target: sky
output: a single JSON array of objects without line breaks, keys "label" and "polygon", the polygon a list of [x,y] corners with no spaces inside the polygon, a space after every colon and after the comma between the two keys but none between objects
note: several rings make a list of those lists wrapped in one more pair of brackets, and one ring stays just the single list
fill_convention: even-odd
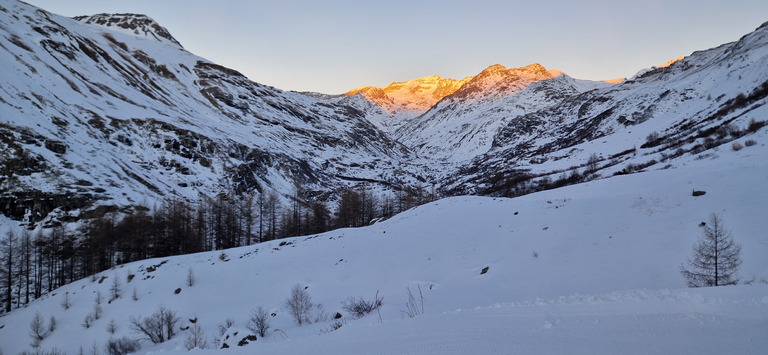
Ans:
[{"label": "sky", "polygon": [[25,0],[31,4],[64,16],[89,15],[99,13],[140,13],[148,15],[165,27],[189,51],[214,62],[239,71],[254,81],[286,90],[305,91],[339,94],[360,86],[379,86],[429,75],[458,79],[475,75],[493,63],[515,68],[538,62],[549,69],[558,69],[575,78],[598,80],[630,77],[641,69],[664,63],[671,59],[736,40],[768,20],[768,0],[646,0],[642,1],[600,0],[484,1],[448,0],[436,1],[414,0],[369,1],[315,0],[231,0],[223,1],[201,0]]}]

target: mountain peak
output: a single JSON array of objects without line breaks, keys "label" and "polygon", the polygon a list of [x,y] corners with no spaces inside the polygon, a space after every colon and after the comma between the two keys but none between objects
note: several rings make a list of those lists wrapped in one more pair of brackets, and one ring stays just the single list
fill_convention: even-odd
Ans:
[{"label": "mountain peak", "polygon": [[357,88],[344,94],[349,96],[361,93],[365,98],[390,112],[405,110],[419,112],[424,112],[444,97],[451,94],[457,90],[465,83],[471,79],[471,77],[460,80],[445,78],[435,75],[431,75],[401,82],[393,82],[383,87],[366,86]]},{"label": "mountain peak", "polygon": [[451,97],[458,98],[472,98],[486,96],[490,93],[493,96],[506,96],[523,89],[533,82],[549,79],[562,74],[560,70],[548,70],[543,66],[537,63],[533,63],[524,67],[516,68],[506,68],[504,65],[496,64],[489,66],[451,95]]},{"label": "mountain peak", "polygon": [[98,25],[110,29],[140,37],[151,38],[163,42],[168,42],[176,45],[181,48],[183,46],[171,35],[169,31],[147,15],[129,13],[111,14],[103,13],[89,16],[78,16],[73,18],[74,20],[88,24]]}]

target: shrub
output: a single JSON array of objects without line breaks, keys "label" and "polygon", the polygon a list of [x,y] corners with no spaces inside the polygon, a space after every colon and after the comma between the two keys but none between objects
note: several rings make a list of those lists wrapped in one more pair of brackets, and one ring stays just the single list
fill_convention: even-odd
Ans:
[{"label": "shrub", "polygon": [[345,311],[355,318],[360,318],[376,309],[382,305],[383,299],[378,296],[378,290],[373,300],[367,301],[361,297],[356,298],[352,297],[347,298],[346,300],[342,302],[342,307],[344,311]]},{"label": "shrub", "polygon": [[733,142],[731,146],[732,150],[737,151],[741,150],[744,147],[738,142]]},{"label": "shrub", "polygon": [[189,351],[195,348],[202,349],[206,349],[208,346],[203,332],[199,324],[195,320],[189,330],[185,339],[185,346]]},{"label": "shrub", "polygon": [[343,321],[336,321],[326,328],[320,331],[321,334],[327,334],[339,329],[344,325],[346,324],[346,321],[341,320]]},{"label": "shrub", "polygon": [[137,352],[141,348],[140,344],[137,340],[124,337],[117,339],[112,339],[108,340],[105,346],[108,354],[113,355],[123,355]]},{"label": "shrub", "polygon": [[748,131],[752,133],[756,132],[765,125],[765,122],[761,121],[756,121],[754,118],[750,120],[748,125],[747,130]]},{"label": "shrub", "polygon": [[310,323],[309,314],[313,306],[310,296],[306,290],[306,287],[302,287],[300,284],[296,284],[291,290],[291,294],[285,302],[285,304],[288,308],[292,316],[299,326],[305,323]]},{"label": "shrub", "polygon": [[646,138],[646,143],[642,145],[642,148],[646,148],[655,146],[659,144],[660,136],[660,134],[656,131],[652,131],[654,132],[649,133],[647,137]]},{"label": "shrub", "polygon": [[253,310],[252,310],[251,314],[247,328],[259,336],[264,337],[267,331],[271,326],[268,313],[263,307],[260,306]]},{"label": "shrub", "polygon": [[60,303],[63,309],[64,308],[66,310],[70,308],[72,304],[70,299],[69,292],[65,292],[63,296],[62,297],[61,303]]},{"label": "shrub", "polygon": [[144,334],[149,340],[156,344],[169,340],[175,335],[176,325],[179,320],[179,318],[176,313],[161,306],[157,311],[150,316],[142,319],[138,319],[134,318],[130,320],[132,330]]},{"label": "shrub", "polygon": [[406,310],[400,312],[405,316],[409,316],[407,317],[412,318],[424,313],[424,301],[422,292],[420,286],[418,286],[419,293],[419,297],[418,301],[413,294],[409,287],[407,288],[408,294],[408,300],[406,304]]},{"label": "shrub", "polygon": [[228,329],[235,325],[235,321],[231,319],[226,319],[224,323],[222,323],[218,324],[217,329],[218,327],[218,335],[214,337],[215,344],[217,348],[219,348],[221,344],[224,337],[224,335],[227,331]]},{"label": "shrub", "polygon": [[750,139],[744,142],[745,146],[749,147],[752,146],[756,145],[758,143],[754,140]]},{"label": "shrub", "polygon": [[107,325],[107,331],[111,334],[115,334],[115,333],[117,330],[117,325],[114,319],[111,319],[109,323]]},{"label": "shrub", "polygon": [[30,326],[30,336],[33,340],[32,346],[35,347],[39,346],[39,344],[49,333],[49,332],[45,325],[45,322],[42,315],[38,311],[33,317]]},{"label": "shrub", "polygon": [[88,313],[85,317],[84,322],[83,320],[82,326],[87,329],[91,327],[94,321],[93,315],[92,313]]},{"label": "shrub", "polygon": [[196,279],[193,271],[192,268],[189,268],[188,270],[186,282],[188,287],[190,287],[194,286]]},{"label": "shrub", "polygon": [[121,284],[116,274],[110,287],[110,299],[109,301],[110,303],[115,300],[121,296],[121,291],[122,289]]}]

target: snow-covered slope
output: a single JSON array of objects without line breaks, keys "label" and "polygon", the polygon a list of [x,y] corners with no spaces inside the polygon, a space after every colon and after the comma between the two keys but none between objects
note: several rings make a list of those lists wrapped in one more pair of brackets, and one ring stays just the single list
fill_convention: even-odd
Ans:
[{"label": "snow-covered slope", "polygon": [[[57,348],[71,354],[102,347],[110,338],[141,337],[129,325],[131,318],[147,317],[161,305],[178,314],[182,328],[196,318],[210,346],[219,332],[216,326],[232,318],[235,327],[226,334],[244,336],[250,311],[260,305],[272,315],[269,333],[234,353],[407,354],[523,353],[762,353],[768,346],[768,269],[765,208],[768,203],[768,159],[767,133],[761,132],[756,137],[761,143],[738,151],[724,150],[709,159],[682,158],[678,167],[606,179],[514,198],[456,197],[425,204],[370,227],[340,230],[235,249],[131,263],[66,286],[0,319],[0,349],[12,355],[30,347],[29,324],[37,312],[47,322],[55,316],[57,328],[41,342],[41,349]],[[706,289],[687,289],[678,271],[702,231],[698,224],[718,212],[743,248],[740,276],[752,284]],[[322,304],[327,314],[343,313],[338,330],[330,331],[336,321],[330,320],[297,326],[283,303],[296,283],[305,286],[314,303]],[[342,310],[341,302],[350,296],[372,299],[376,293],[384,300],[380,311],[355,320]],[[185,353],[186,330],[158,346],[143,340],[141,352]],[[86,329],[81,324],[93,308],[97,291],[104,297],[101,317]],[[423,313],[414,318],[404,317],[409,287],[420,305],[423,294]],[[119,281],[120,297],[108,303],[114,279]],[[189,269],[195,276],[194,286],[186,285]],[[106,330],[113,319],[117,328],[112,335]],[[705,196],[690,196],[693,189],[706,191]],[[72,306],[66,310],[61,305],[66,296]]]},{"label": "snow-covered slope", "polygon": [[[727,139],[747,138],[762,127],[768,71],[766,25],[736,42],[693,54],[684,59],[616,85],[578,80],[536,64],[510,69],[495,64],[474,77],[459,81],[427,77],[390,85],[380,90],[391,105],[386,108],[363,95],[329,96],[287,92],[252,82],[236,71],[214,64],[185,51],[166,30],[146,16],[127,14],[64,18],[13,0],[0,5],[0,61],[4,69],[0,82],[0,205],[4,215],[36,222],[52,211],[74,214],[103,205],[124,206],[153,202],[162,196],[179,196],[190,200],[222,193],[273,190],[287,196],[298,184],[312,195],[332,200],[344,186],[364,181],[382,190],[405,185],[417,190],[432,186],[443,194],[515,194],[540,188],[566,171],[583,173],[590,156],[597,155],[596,169],[589,174],[605,176],[654,161],[673,166],[682,154],[700,154],[727,141],[716,132],[741,131]],[[646,145],[646,137],[656,131],[660,139]],[[426,113],[419,111],[440,98]],[[744,129],[755,119],[755,129]]]},{"label": "snow-covered slope", "polygon": [[548,71],[539,65],[535,64],[521,68],[507,69],[497,65],[488,68],[456,92],[439,102],[423,115],[410,120],[395,132],[395,137],[421,155],[444,161],[465,162],[488,151],[498,130],[515,117],[556,105],[566,98],[590,90],[611,85],[606,83],[574,79],[566,75],[553,70]]},{"label": "snow-covered slope", "polygon": [[[660,167],[677,165],[677,159],[685,155],[711,156],[718,153],[709,150],[717,147],[726,150],[734,140],[740,145],[764,127],[768,111],[768,23],[737,41],[704,51],[696,52],[666,67],[653,70],[633,80],[565,98],[558,104],[508,119],[494,136],[491,150],[466,164],[448,189],[458,193],[483,193],[520,188],[524,191],[532,184],[547,183],[531,177],[555,180],[563,173],[580,175],[596,173],[604,177],[619,173],[630,173],[648,166]],[[594,155],[594,164],[587,164]]]}]

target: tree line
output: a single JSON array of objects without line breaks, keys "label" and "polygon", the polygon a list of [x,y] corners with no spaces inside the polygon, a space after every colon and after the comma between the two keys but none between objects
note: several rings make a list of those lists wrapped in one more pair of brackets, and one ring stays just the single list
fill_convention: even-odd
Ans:
[{"label": "tree line", "polygon": [[77,230],[69,230],[62,225],[47,229],[8,231],[0,242],[0,282],[3,310],[7,312],[24,305],[63,285],[124,263],[151,258],[227,249],[282,238],[319,233],[338,228],[365,226],[378,219],[387,218],[399,212],[434,199],[433,195],[417,189],[404,188],[392,194],[377,195],[364,186],[342,191],[333,211],[329,208],[328,203],[297,186],[288,198],[281,199],[276,192],[233,194],[223,194],[213,197],[204,196],[192,202],[175,197],[165,198],[152,208],[139,205],[128,211],[106,213],[103,217],[83,221]]}]

